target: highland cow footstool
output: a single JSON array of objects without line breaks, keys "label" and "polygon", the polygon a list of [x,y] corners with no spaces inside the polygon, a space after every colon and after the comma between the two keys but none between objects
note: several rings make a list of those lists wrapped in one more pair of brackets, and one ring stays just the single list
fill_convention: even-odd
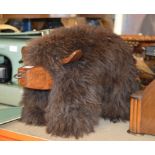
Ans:
[{"label": "highland cow footstool", "polygon": [[[51,34],[45,36],[31,41],[25,48],[23,54],[24,65],[29,66],[41,67],[49,73],[53,81],[52,86],[50,90],[39,90],[31,88],[24,88],[24,94],[21,103],[24,105],[22,113],[22,121],[28,124],[39,125],[47,125],[47,132],[53,135],[61,136],[65,137],[74,136],[77,138],[94,131],[94,126],[98,124],[99,118],[109,119],[114,122],[121,120],[129,120],[129,107],[130,95],[139,89],[138,87],[139,83],[137,79],[138,75],[134,60],[132,56],[132,51],[128,45],[118,36],[103,28],[87,26],[76,26],[78,27],[64,28],[60,28],[53,30]],[[81,50],[82,54],[79,58],[67,63],[62,63],[62,60],[71,55],[77,50]],[[42,83],[46,82],[42,79]]]}]

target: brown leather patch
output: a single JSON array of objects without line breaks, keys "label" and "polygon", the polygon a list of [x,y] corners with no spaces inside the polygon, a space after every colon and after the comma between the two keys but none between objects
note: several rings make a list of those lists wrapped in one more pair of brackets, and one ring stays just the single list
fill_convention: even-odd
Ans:
[{"label": "brown leather patch", "polygon": [[51,88],[53,84],[53,80],[49,73],[44,68],[40,67],[32,67],[24,66],[26,67],[22,67],[18,69],[18,75],[20,76],[18,80],[20,85],[27,88],[38,89],[42,90],[46,90],[51,89]]}]

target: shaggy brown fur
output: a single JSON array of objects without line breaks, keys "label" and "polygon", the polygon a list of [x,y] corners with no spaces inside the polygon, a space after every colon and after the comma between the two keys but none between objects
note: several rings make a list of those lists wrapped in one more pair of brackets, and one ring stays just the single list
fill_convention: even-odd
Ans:
[{"label": "shaggy brown fur", "polygon": [[[59,28],[53,31],[51,34],[33,41],[28,46],[28,52],[24,57],[24,61],[25,65],[42,66],[47,69],[54,79],[54,85],[51,91],[40,91],[25,89],[22,101],[24,105],[22,116],[22,120],[27,123],[36,125],[45,124],[47,125],[47,132],[54,135],[67,137],[72,136],[79,137],[94,131],[94,126],[98,123],[100,115],[101,116],[106,119],[107,118],[114,122],[120,120],[129,120],[129,100],[130,94],[138,89],[137,75],[137,71],[135,67],[135,62],[132,56],[132,52],[128,45],[122,41],[120,37],[102,28],[92,27],[88,27]],[[69,54],[77,49],[81,49],[83,53],[82,58],[76,62],[63,65],[60,62],[61,59],[69,55]]]}]

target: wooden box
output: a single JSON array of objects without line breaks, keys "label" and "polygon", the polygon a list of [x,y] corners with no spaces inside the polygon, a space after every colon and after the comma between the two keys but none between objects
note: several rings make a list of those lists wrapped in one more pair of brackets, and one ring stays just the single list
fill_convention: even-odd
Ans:
[{"label": "wooden box", "polygon": [[129,131],[134,133],[147,134],[155,135],[155,80],[149,84],[145,89],[146,90],[142,91],[136,93],[131,96],[130,107],[130,124]]}]

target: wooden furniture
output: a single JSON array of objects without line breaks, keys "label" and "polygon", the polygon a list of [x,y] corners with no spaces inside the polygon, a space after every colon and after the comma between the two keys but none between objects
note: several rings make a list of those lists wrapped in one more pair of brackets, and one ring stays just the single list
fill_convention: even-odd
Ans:
[{"label": "wooden furniture", "polygon": [[[43,90],[47,90],[51,89],[53,84],[53,80],[52,76],[48,73],[49,72],[42,67],[40,66],[23,66],[25,67],[20,67],[18,70],[18,72],[15,76],[16,79],[17,77],[19,84],[23,87],[33,89]],[[80,59],[82,55],[82,51],[81,50],[77,50],[73,52],[67,57],[62,59],[61,62],[63,65],[69,63],[76,61]],[[25,48],[24,47],[24,52],[22,52],[23,56],[27,52]]]},{"label": "wooden furniture", "polygon": [[0,141],[44,141],[47,140],[42,138],[31,136],[32,135],[27,135],[14,132],[3,129],[0,129]]},{"label": "wooden furniture", "polygon": [[0,14],[0,18],[11,19],[15,19],[30,18],[28,19],[37,18],[53,18],[68,17],[73,17],[77,15],[75,14]]},{"label": "wooden furniture", "polygon": [[121,35],[121,38],[129,44],[133,49],[133,55],[136,61],[136,66],[139,71],[139,76],[141,80],[141,84],[145,86],[149,84],[154,78],[155,80],[155,57],[154,53],[155,43],[155,36],[143,35]]},{"label": "wooden furniture", "polygon": [[95,18],[104,18],[106,16],[113,16],[110,14],[0,14],[0,18],[14,19],[17,18],[15,19],[19,18],[17,19],[24,18],[67,18],[76,17],[80,17]]},{"label": "wooden furniture", "polygon": [[141,35],[121,35],[121,38],[125,41],[126,41],[133,46],[137,48],[140,48],[148,46],[155,45],[155,36]]},{"label": "wooden furniture", "polygon": [[141,91],[136,93],[131,96],[130,107],[130,124],[129,131],[133,133],[150,134],[155,135],[155,80],[154,80],[146,87],[144,91]]}]

